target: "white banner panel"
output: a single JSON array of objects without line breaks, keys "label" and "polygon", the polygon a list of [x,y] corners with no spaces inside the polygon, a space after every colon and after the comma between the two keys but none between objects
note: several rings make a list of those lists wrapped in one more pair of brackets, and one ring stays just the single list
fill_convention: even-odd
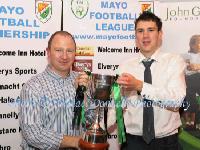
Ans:
[{"label": "white banner panel", "polygon": [[200,34],[200,27],[199,29],[200,21],[200,1],[192,1],[182,2],[178,1],[180,2],[163,2],[159,3],[159,6],[155,6],[155,9],[158,15],[162,18],[163,24],[164,37],[163,40],[163,50],[178,53],[184,53],[188,52],[189,48],[189,41],[192,35],[196,34]]},{"label": "white banner panel", "polygon": [[47,45],[47,42],[52,32],[60,30],[60,26],[61,19],[57,16],[61,16],[61,1],[53,1],[33,0],[29,1],[23,0],[19,0],[15,1],[11,0],[1,0],[0,3],[0,111],[0,149],[13,150],[20,150],[20,141],[21,143],[20,131],[18,121],[18,114],[19,94],[22,86],[29,78],[45,69],[47,63],[46,54],[45,50]]},{"label": "white banner panel", "polygon": [[96,73],[115,74],[119,64],[122,60],[135,56],[133,55],[139,51],[135,46],[134,23],[135,19],[136,19],[141,11],[142,5],[148,3],[148,8],[153,8],[153,2],[140,2],[136,0],[128,0],[124,1],[118,0],[109,1],[97,0],[95,2],[91,0],[64,0],[64,29],[72,33],[74,36],[78,46],[77,59],[86,59],[92,60],[92,70]]},{"label": "white banner panel", "polygon": [[[64,29],[72,33],[77,43],[76,62],[74,66],[74,70],[82,71],[85,67],[91,69],[95,73],[107,74],[116,75],[119,64],[126,59],[133,57],[139,51],[135,44],[135,29],[134,22],[141,12],[145,10],[153,11],[154,7],[154,2],[152,1],[125,0],[124,1],[116,0],[108,1],[100,0],[64,0]],[[110,145],[109,150],[115,150],[119,149],[117,138],[117,133],[115,130],[108,138]]]},{"label": "white banner panel", "polygon": [[[190,0],[184,0],[184,2],[180,0],[174,0],[176,1],[168,0],[162,0],[159,4],[159,2],[155,3],[155,9],[156,13],[160,16],[163,22],[163,31],[164,33],[162,51],[168,51],[181,54],[186,60],[191,62],[187,64],[196,64],[200,65],[200,57],[199,53],[200,37],[200,1]],[[194,75],[187,73],[187,72],[191,73],[192,72],[187,70],[186,75],[187,94],[185,101],[187,102],[182,104],[190,103],[186,108],[189,107],[182,115],[182,123],[183,123],[179,137],[179,139],[184,150],[200,150],[200,131],[197,125],[200,124],[200,112],[199,81],[200,77],[199,70],[193,71]],[[193,36],[193,42],[191,42],[193,49],[193,53],[189,52],[190,50],[190,41]],[[194,83],[190,80],[195,76]],[[194,50],[199,52],[194,54]],[[196,36],[194,41],[194,35]],[[189,124],[193,122],[193,125]]]}]

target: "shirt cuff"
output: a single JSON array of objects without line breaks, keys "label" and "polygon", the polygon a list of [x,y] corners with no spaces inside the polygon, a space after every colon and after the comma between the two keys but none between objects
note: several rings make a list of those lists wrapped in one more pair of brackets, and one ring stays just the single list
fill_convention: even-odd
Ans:
[{"label": "shirt cuff", "polygon": [[153,100],[151,96],[150,98],[150,93],[152,93],[151,86],[153,85],[143,82],[143,87],[141,93],[142,98],[149,99],[149,100]]}]

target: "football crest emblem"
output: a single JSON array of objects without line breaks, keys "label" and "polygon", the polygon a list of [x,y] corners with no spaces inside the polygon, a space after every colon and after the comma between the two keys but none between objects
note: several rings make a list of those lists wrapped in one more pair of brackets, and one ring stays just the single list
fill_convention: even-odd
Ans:
[{"label": "football crest emblem", "polygon": [[141,3],[141,12],[148,11],[153,13],[154,11],[154,5],[153,1],[145,1],[147,2],[144,1],[139,2]]},{"label": "football crest emblem", "polygon": [[40,0],[36,0],[35,3],[35,12],[37,17],[42,23],[46,23],[51,17],[52,13],[52,2],[48,1]]},{"label": "football crest emblem", "polygon": [[72,0],[71,3],[71,9],[74,15],[79,19],[80,19],[84,18],[87,14],[89,6],[89,4],[87,0]]}]

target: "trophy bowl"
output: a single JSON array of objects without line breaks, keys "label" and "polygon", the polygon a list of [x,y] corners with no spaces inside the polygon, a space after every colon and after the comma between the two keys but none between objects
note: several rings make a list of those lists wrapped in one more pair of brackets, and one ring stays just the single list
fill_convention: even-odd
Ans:
[{"label": "trophy bowl", "polygon": [[93,101],[94,100],[106,101],[110,99],[111,89],[113,83],[115,78],[115,76],[99,74],[92,74],[91,77],[91,81],[89,86],[90,94],[91,97]]}]

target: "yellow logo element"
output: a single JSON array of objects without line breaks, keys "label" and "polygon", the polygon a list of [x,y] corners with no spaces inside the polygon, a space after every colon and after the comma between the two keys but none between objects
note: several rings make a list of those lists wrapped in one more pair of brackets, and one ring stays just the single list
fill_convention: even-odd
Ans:
[{"label": "yellow logo element", "polygon": [[77,46],[76,52],[76,56],[94,56],[94,47],[88,46]]}]

